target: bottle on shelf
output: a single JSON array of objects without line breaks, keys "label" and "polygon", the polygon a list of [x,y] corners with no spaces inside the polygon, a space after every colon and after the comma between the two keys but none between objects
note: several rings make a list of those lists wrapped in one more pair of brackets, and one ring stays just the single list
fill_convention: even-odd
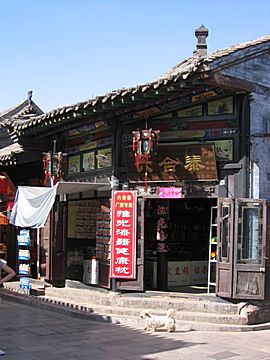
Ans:
[{"label": "bottle on shelf", "polygon": [[212,208],[211,206],[210,228],[209,241],[209,255],[208,274],[208,293],[210,293],[216,286],[216,273],[217,251],[217,206],[213,206]]}]

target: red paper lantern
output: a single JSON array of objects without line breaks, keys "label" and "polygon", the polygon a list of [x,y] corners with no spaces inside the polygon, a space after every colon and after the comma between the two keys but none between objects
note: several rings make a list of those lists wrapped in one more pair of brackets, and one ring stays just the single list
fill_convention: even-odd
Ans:
[{"label": "red paper lantern", "polygon": [[133,137],[132,145],[132,149],[134,153],[135,159],[135,164],[138,172],[140,171],[142,166],[146,167],[145,168],[145,191],[147,191],[148,172],[149,162],[152,161],[156,154],[158,148],[159,136],[159,130],[146,129],[142,130],[132,131]]},{"label": "red paper lantern", "polygon": [[8,190],[8,179],[4,176],[0,176],[0,194],[7,194]]},{"label": "red paper lantern", "polygon": [[44,178],[43,185],[46,186],[50,186],[54,185],[61,180],[63,176],[66,171],[66,155],[68,155],[61,152],[56,153],[48,152],[47,153],[43,153],[43,162]]},{"label": "red paper lantern", "polygon": [[8,225],[9,222],[8,217],[4,214],[0,212],[0,225]]}]

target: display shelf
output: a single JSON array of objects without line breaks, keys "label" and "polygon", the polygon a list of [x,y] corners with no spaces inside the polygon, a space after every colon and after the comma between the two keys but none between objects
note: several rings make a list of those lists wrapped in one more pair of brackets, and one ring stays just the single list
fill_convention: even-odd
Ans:
[{"label": "display shelf", "polygon": [[96,258],[99,260],[109,260],[110,256],[110,237],[111,231],[110,226],[111,228],[110,219],[110,213],[108,212],[98,212],[97,214],[96,241]]},{"label": "display shelf", "polygon": [[22,229],[17,237],[18,243],[18,257],[19,265],[18,272],[20,279],[20,289],[21,289],[27,293],[29,293],[31,288],[29,277],[31,277],[30,260],[30,249],[29,251],[30,243],[30,231],[25,229]]},{"label": "display shelf", "polygon": [[217,252],[217,208],[218,207],[215,206],[211,207],[210,227],[209,240],[209,252],[208,273],[208,293],[210,293],[211,289],[215,288],[216,286],[216,274]]}]

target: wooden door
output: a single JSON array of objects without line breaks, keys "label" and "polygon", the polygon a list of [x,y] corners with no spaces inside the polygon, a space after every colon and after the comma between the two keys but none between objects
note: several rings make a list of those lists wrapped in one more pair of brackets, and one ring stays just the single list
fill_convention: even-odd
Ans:
[{"label": "wooden door", "polygon": [[234,219],[234,200],[227,198],[229,199],[219,199],[218,201],[217,222],[218,226],[217,233],[218,236],[217,241],[217,255],[216,278],[216,292],[218,296],[228,298],[232,298],[232,291],[233,257],[233,235],[234,229],[233,225]]},{"label": "wooden door", "polygon": [[57,201],[54,206],[52,212],[53,221],[52,222],[51,254],[51,262],[50,266],[51,270],[51,281],[53,285],[61,287],[65,286],[66,264],[66,245],[65,241],[66,237],[66,203],[61,202]]},{"label": "wooden door", "polygon": [[117,289],[119,290],[142,291],[144,291],[144,202],[144,198],[138,198],[137,201],[137,242],[136,251],[137,255],[136,274],[136,279],[127,281],[123,280],[117,281]]},{"label": "wooden door", "polygon": [[267,204],[265,200],[237,199],[235,206],[235,233],[234,256],[234,268],[233,291],[233,298],[238,299],[257,299],[264,300],[265,296],[265,289],[266,253],[265,255],[266,247],[267,210]]}]

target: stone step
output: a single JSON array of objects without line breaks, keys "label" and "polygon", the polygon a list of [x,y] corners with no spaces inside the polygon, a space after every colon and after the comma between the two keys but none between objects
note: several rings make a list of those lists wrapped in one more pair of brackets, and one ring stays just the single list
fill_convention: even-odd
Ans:
[{"label": "stone step", "polygon": [[[127,316],[126,310],[122,308],[121,309],[122,314],[117,314],[112,312],[112,309],[96,308],[92,308],[82,305],[67,303],[59,300],[43,297],[44,302],[60,309],[66,308],[78,315],[83,313],[92,319],[98,321],[105,321],[128,326],[142,330],[144,327],[144,321],[136,314],[132,316],[130,312]],[[241,332],[261,330],[270,329],[270,323],[251,325],[246,325],[241,323],[233,322],[229,323],[207,322],[205,318],[201,321],[197,321],[198,318],[194,320],[186,320],[178,314],[176,316],[176,331],[181,332],[194,331],[192,330],[203,331],[220,331]],[[161,314],[157,310],[155,314]]]},{"label": "stone step", "polygon": [[55,297],[58,299],[69,299],[72,301],[77,301],[106,306],[122,306],[130,308],[137,307],[143,309],[159,309],[165,311],[170,307],[178,311],[185,311],[196,312],[213,313],[237,315],[239,314],[239,305],[233,304],[222,300],[212,296],[208,296],[203,299],[199,297],[191,297],[187,298],[179,296],[177,297],[171,297],[167,295],[160,296],[158,295],[151,296],[115,295],[111,293],[104,294],[89,290],[76,289],[76,291],[65,288],[46,288],[45,295],[51,298]]},{"label": "stone step", "polygon": [[[136,306],[137,307],[116,306],[106,305],[89,304],[89,302],[67,300],[63,301],[63,299],[54,297],[45,296],[41,296],[40,299],[57,305],[61,305],[70,307],[78,310],[100,314],[104,315],[104,314],[116,316],[123,316],[121,317],[129,316],[140,319],[140,312],[147,309]],[[228,314],[224,314],[201,312],[188,312],[184,310],[179,310],[181,311],[176,311],[175,317],[177,321],[194,322],[202,322],[222,324],[226,324],[245,325],[247,320],[246,318],[238,315]],[[155,308],[148,308],[152,315],[164,315],[167,313],[164,310]]]},{"label": "stone step", "polygon": [[[138,314],[138,308],[134,309],[133,315],[130,314],[131,309],[125,309],[121,308],[122,314],[118,314],[112,313],[112,309],[101,307],[99,308],[101,309],[90,307],[88,303],[86,306],[78,302],[64,301],[61,299],[51,298],[43,296],[39,297],[26,295],[15,291],[6,290],[1,291],[1,297],[15,301],[25,303],[32,306],[43,306],[52,311],[67,313],[73,316],[86,318],[97,321],[103,321],[111,323],[119,324],[135,328],[140,331],[144,331],[144,323]],[[253,325],[246,325],[234,323],[221,323],[209,322],[204,318],[200,319],[204,321],[191,320],[185,320],[184,316],[180,317],[186,312],[179,312],[176,317],[176,331],[183,332],[195,330],[206,331],[232,331],[236,332],[245,331],[250,331],[270,329],[270,323],[266,323]],[[160,314],[161,310],[153,310],[155,313]],[[230,315],[228,316],[232,318],[236,316]]]}]

